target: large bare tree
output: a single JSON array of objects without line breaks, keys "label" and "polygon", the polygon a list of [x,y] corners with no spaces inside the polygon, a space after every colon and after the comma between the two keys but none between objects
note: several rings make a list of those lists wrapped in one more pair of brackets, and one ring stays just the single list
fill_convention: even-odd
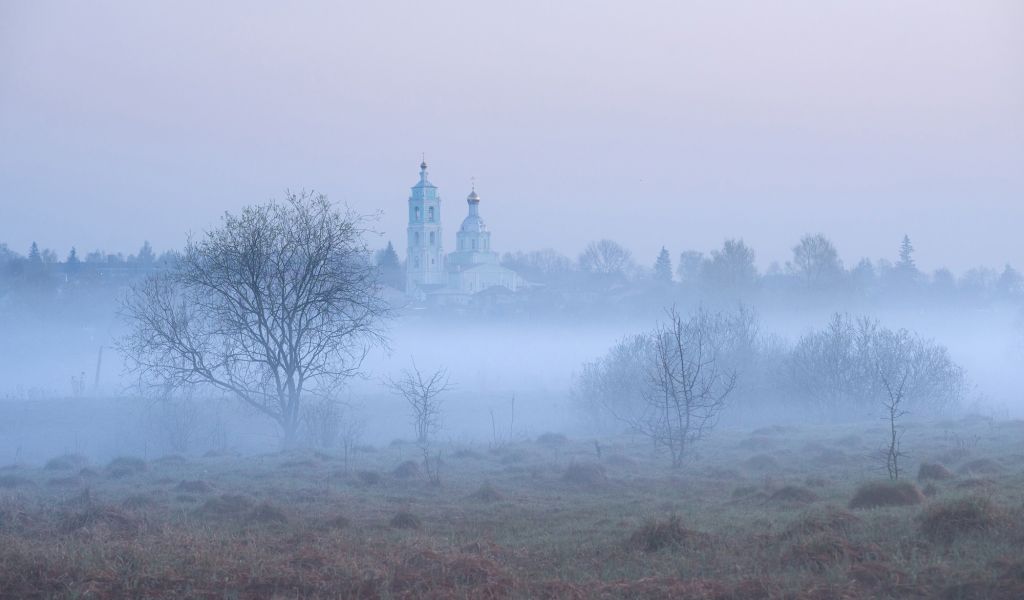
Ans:
[{"label": "large bare tree", "polygon": [[301,421],[303,400],[310,394],[330,391],[357,373],[371,346],[385,342],[380,322],[390,311],[381,296],[377,272],[364,241],[365,218],[333,207],[322,194],[287,194],[285,200],[247,207],[238,214],[226,214],[221,225],[197,239],[190,239],[175,268],[148,278],[128,292],[122,312],[131,328],[119,343],[129,368],[143,384],[165,389],[191,385],[208,386],[229,394],[280,424],[285,445],[293,445]]},{"label": "large bare tree", "polygon": [[651,353],[647,371],[649,383],[644,390],[645,411],[633,420],[633,426],[657,445],[669,451],[674,469],[682,466],[692,444],[700,440],[716,423],[726,398],[736,386],[736,373],[723,368],[716,345],[722,317],[700,310],[685,319],[673,308],[668,311],[668,320],[651,333]]}]

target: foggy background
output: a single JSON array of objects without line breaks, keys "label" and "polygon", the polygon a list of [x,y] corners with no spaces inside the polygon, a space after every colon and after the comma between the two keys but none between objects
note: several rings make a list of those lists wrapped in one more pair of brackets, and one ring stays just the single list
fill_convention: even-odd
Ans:
[{"label": "foggy background", "polygon": [[[746,240],[763,275],[783,267],[803,234],[822,232],[834,242],[847,270],[864,257],[894,262],[904,233],[913,237],[917,265],[926,277],[946,266],[966,291],[978,266],[989,291],[1006,264],[1024,266],[1020,227],[1024,219],[1024,6],[1017,2],[864,2],[846,5],[806,2],[526,2],[509,5],[405,2],[359,3],[307,2],[300,9],[264,3],[0,3],[0,241],[23,256],[34,241],[62,261],[70,250],[130,255],[147,239],[158,253],[182,248],[187,235],[216,226],[221,213],[282,196],[285,189],[313,188],[363,213],[381,213],[370,246],[381,248],[390,240],[404,259],[406,199],[423,152],[443,199],[444,246],[451,250],[473,176],[498,253],[552,248],[574,260],[590,241],[610,237],[631,251],[638,266],[649,270],[663,245],[675,263],[686,249],[709,253],[729,237]],[[521,433],[581,429],[568,404],[573,374],[623,336],[649,328],[675,296],[657,295],[581,312],[548,312],[539,301],[524,312],[494,315],[404,314],[390,324],[391,347],[369,356],[366,378],[352,382],[349,399],[364,410],[371,444],[409,435],[402,402],[381,389],[380,378],[410,363],[449,367],[456,387],[446,407],[445,437],[485,439],[492,434],[492,410],[505,429],[516,397],[516,425]],[[121,360],[109,347],[121,328],[115,309],[128,281],[117,281],[53,306],[24,299],[0,304],[0,396],[12,408],[0,424],[0,460],[38,460],[64,450],[104,456],[166,453],[149,428],[148,405],[123,395]],[[753,298],[764,331],[793,341],[839,310],[874,315],[891,327],[906,327],[949,347],[973,385],[965,410],[1022,415],[1020,296],[927,303],[882,294],[851,300],[838,295],[795,306],[765,297]],[[211,410],[210,423],[231,423],[196,445],[250,449],[274,447],[273,424],[239,421],[230,402]],[[102,410],[75,398],[74,379],[84,380]]]},{"label": "foggy background", "polygon": [[33,240],[64,255],[70,247],[130,252],[147,238],[158,248],[179,248],[184,232],[208,228],[223,211],[280,196],[285,188],[314,188],[363,212],[384,211],[379,229],[403,251],[405,199],[423,151],[444,199],[447,231],[452,232],[474,175],[497,250],[551,248],[575,256],[589,240],[611,236],[641,256],[654,256],[661,245],[709,250],[726,237],[742,237],[758,250],[759,267],[786,259],[791,242],[807,231],[828,233],[846,260],[884,257],[907,232],[919,247],[918,261],[926,270],[1024,262],[1018,237],[1024,182],[1024,6],[1013,0],[905,2],[519,2],[512,4],[437,2],[303,2],[299,7],[265,3],[0,2],[0,191],[2,239],[23,252]]}]

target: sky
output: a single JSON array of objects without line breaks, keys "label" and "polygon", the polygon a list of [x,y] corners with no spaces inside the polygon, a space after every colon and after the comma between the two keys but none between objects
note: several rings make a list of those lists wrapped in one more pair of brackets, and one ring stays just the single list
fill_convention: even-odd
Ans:
[{"label": "sky", "polygon": [[659,249],[710,251],[727,238],[742,238],[756,250],[760,266],[786,261],[801,234],[822,232],[833,240],[848,265],[863,256],[894,259],[903,234],[911,235],[922,268],[1024,265],[1024,2],[1014,0],[798,1],[794,0],[425,2],[65,2],[0,0],[0,241],[23,253],[33,240],[64,255],[68,249],[133,252],[147,239],[159,250],[181,247],[187,235],[214,226],[222,213],[283,195],[286,189],[314,189],[363,213],[381,211],[373,246],[392,240],[401,255],[405,249],[406,201],[423,152],[442,197],[446,247],[451,250],[473,176],[496,251],[553,248],[575,257],[590,240],[609,237],[631,248],[640,263],[652,263]]}]

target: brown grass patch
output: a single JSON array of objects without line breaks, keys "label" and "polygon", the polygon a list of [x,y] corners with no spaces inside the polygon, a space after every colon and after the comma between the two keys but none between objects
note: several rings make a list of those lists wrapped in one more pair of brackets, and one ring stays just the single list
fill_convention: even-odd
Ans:
[{"label": "brown grass patch", "polygon": [[112,460],[106,467],[106,473],[108,477],[118,479],[132,476],[145,471],[147,467],[146,462],[142,459],[135,457],[119,457]]},{"label": "brown grass patch", "polygon": [[822,533],[804,538],[800,538],[791,545],[781,556],[783,565],[792,565],[809,569],[816,572],[821,572],[834,565],[844,563],[858,563],[870,560],[882,560],[880,549],[873,545],[862,545],[852,543],[842,536],[834,533]]},{"label": "brown grass patch", "polygon": [[1006,520],[1006,514],[990,500],[983,497],[969,497],[938,503],[928,507],[919,518],[919,527],[922,534],[933,542],[950,543],[963,536],[992,533],[998,529]]},{"label": "brown grass patch", "polygon": [[660,521],[656,520],[649,521],[631,535],[628,541],[628,545],[646,552],[656,552],[668,547],[689,549],[705,547],[709,544],[711,538],[707,534],[689,529],[684,526],[680,517],[674,515],[665,520]]},{"label": "brown grass patch", "polygon": [[900,481],[896,482],[884,481],[863,483],[855,493],[849,504],[850,509],[863,509],[892,506],[903,506],[919,504],[924,501],[924,496],[918,487],[912,483]]},{"label": "brown grass patch", "polygon": [[490,558],[474,554],[445,554],[430,550],[425,550],[409,556],[395,569],[391,576],[390,591],[396,598],[482,598],[493,599],[511,597],[514,580]]},{"label": "brown grass patch", "polygon": [[216,497],[206,500],[200,507],[195,510],[195,514],[201,517],[213,519],[222,519],[239,518],[245,515],[248,511],[252,509],[253,504],[251,500],[245,496],[233,494],[223,494]]},{"label": "brown grass patch", "polygon": [[91,506],[79,512],[65,516],[60,522],[60,529],[65,533],[92,532],[103,529],[115,534],[130,535],[137,533],[141,525],[139,520],[128,515],[118,509],[111,507]]},{"label": "brown grass patch", "polygon": [[853,514],[839,508],[830,506],[823,509],[805,513],[786,528],[781,535],[781,539],[790,539],[826,533],[845,537],[849,535],[853,527],[860,523],[860,518]]},{"label": "brown grass patch", "polygon": [[247,523],[264,525],[271,524],[284,524],[288,522],[288,518],[281,509],[268,503],[263,502],[253,508],[246,516],[245,520]]}]

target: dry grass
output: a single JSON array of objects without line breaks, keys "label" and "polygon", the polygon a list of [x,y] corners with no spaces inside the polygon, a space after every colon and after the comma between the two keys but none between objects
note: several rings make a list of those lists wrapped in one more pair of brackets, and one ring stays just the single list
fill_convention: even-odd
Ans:
[{"label": "dry grass", "polygon": [[956,476],[950,470],[940,463],[922,463],[919,468],[917,478],[920,481],[934,480],[939,481],[951,479]]},{"label": "dry grass", "polygon": [[[448,448],[441,488],[413,478],[397,483],[390,471],[411,456],[408,444],[357,453],[354,467],[369,475],[330,476],[340,466],[308,452],[253,458],[223,456],[215,460],[155,460],[139,469],[119,461],[131,474],[119,479],[70,468],[21,467],[0,472],[20,479],[19,485],[0,489],[0,597],[23,598],[581,598],[841,599],[846,598],[1019,598],[1024,587],[1024,563],[1018,558],[1023,534],[1024,475],[1011,466],[1019,463],[1018,430],[998,429],[1004,437],[972,447],[972,462],[986,458],[1001,467],[967,497],[957,497],[958,484],[977,480],[933,481],[932,497],[923,507],[913,484],[862,483],[876,465],[866,454],[875,433],[861,431],[863,450],[834,452],[852,432],[804,427],[800,431],[714,432],[688,466],[674,471],[649,446],[627,438],[599,439],[606,458],[597,465],[593,440],[521,441],[488,452],[485,446]],[[926,427],[909,429],[904,443],[918,456],[938,456],[950,442]],[[744,465],[751,453],[740,442],[763,436],[777,445],[759,458],[768,466]],[[852,511],[837,507],[858,496],[877,510]],[[307,460],[315,467],[281,468],[284,463]],[[645,523],[637,515],[662,515]]]}]

